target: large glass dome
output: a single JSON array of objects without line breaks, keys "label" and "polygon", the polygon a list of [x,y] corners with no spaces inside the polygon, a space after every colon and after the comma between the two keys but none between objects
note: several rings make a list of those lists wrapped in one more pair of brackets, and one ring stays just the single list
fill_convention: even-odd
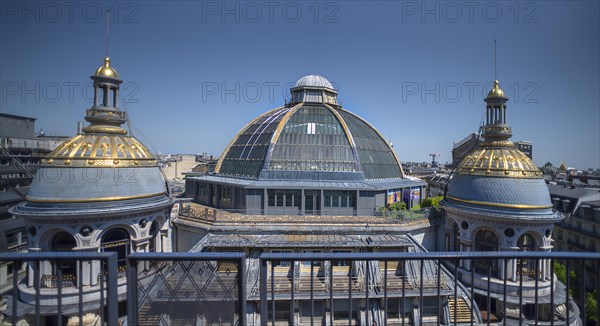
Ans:
[{"label": "large glass dome", "polygon": [[[215,172],[224,175],[257,179],[279,179],[292,177],[306,179],[352,180],[402,178],[403,172],[399,161],[391,147],[376,129],[363,119],[333,103],[337,103],[335,97],[338,93],[327,93],[334,98],[323,96],[303,97],[302,92],[313,92],[316,86],[328,91],[331,83],[322,77],[310,75],[300,79],[292,91],[305,100],[266,112],[249,123],[238,133],[226,148],[218,164]],[[307,81],[319,81],[317,84]],[[292,175],[285,172],[297,172]]]}]

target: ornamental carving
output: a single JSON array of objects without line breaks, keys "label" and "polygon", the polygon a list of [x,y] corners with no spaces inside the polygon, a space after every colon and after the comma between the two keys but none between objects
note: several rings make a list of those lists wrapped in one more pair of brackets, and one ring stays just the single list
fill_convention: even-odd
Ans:
[{"label": "ornamental carving", "polygon": [[530,160],[527,156],[517,149],[507,148],[484,148],[475,150],[464,158],[457,168],[457,173],[464,175],[478,175],[499,177],[524,178],[541,178],[542,174],[537,165]]},{"label": "ornamental carving", "polygon": [[41,161],[41,165],[52,166],[60,166],[83,167],[87,166],[110,167],[138,167],[157,166],[157,161],[147,149],[133,137],[113,134],[107,135],[84,134],[75,136],[58,147]]}]

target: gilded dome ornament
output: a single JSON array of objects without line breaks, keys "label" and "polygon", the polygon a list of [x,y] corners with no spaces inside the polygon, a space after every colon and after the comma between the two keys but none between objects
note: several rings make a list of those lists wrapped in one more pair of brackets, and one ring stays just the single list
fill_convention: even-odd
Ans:
[{"label": "gilded dome ornament", "polygon": [[496,80],[495,79],[493,88],[488,92],[487,97],[490,98],[505,98],[504,91],[500,88],[498,80]]},{"label": "gilded dome ornament", "polygon": [[120,79],[117,72],[114,68],[110,66],[110,59],[109,57],[105,57],[104,62],[104,64],[97,69],[94,75],[95,76],[100,77],[104,77],[116,79]]}]

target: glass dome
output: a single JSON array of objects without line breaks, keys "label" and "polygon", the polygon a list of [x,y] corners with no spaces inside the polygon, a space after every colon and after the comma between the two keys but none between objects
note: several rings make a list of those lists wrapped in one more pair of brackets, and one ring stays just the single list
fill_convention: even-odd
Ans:
[{"label": "glass dome", "polygon": [[[390,146],[379,133],[363,119],[343,109],[323,103],[301,103],[296,105],[279,108],[261,115],[243,128],[234,138],[225,150],[216,168],[218,174],[259,179],[280,179],[283,171],[292,172],[302,172],[293,177],[305,179],[319,179],[326,178],[331,180],[403,178],[403,172],[398,159]],[[319,173],[327,172],[326,177]]]}]

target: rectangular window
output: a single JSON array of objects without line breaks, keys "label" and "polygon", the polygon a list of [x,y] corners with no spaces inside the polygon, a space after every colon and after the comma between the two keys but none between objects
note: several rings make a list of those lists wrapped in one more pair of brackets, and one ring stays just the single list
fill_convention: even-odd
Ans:
[{"label": "rectangular window", "polygon": [[284,193],[281,192],[277,192],[276,197],[276,206],[281,207],[285,206],[284,205]]},{"label": "rectangular window", "polygon": [[343,194],[341,197],[341,205],[339,206],[344,207],[348,207],[348,197],[350,197],[346,194]]},{"label": "rectangular window", "polygon": [[[291,265],[291,261],[278,261],[274,260],[273,263],[274,267],[290,267]],[[275,253],[292,253],[292,250],[273,250],[270,252]]]},{"label": "rectangular window", "polygon": [[271,190],[268,190],[268,206],[274,207],[275,205],[275,201],[276,195],[275,191]]},{"label": "rectangular window", "polygon": [[[288,301],[276,301],[275,304],[275,320],[278,321],[289,321],[290,317],[290,305]],[[271,309],[271,304],[269,304],[269,309]],[[271,313],[268,315],[271,316]]]},{"label": "rectangular window", "polygon": [[[346,260],[332,260],[331,262],[332,266],[336,266],[340,267],[342,266],[346,267],[350,266],[350,261]],[[351,250],[332,250],[332,253],[351,253]]]},{"label": "rectangular window", "polygon": [[357,300],[352,300],[352,309],[350,313],[350,306],[348,300],[334,300],[333,311],[334,316],[334,320],[346,320],[346,321],[350,318],[356,320],[358,316],[358,306],[359,304]]},{"label": "rectangular window", "polygon": [[[318,270],[318,266],[320,266],[320,261],[312,261],[313,266],[315,266],[314,271],[315,275],[317,274]],[[320,250],[303,250],[303,253],[319,253],[322,251]],[[302,261],[302,267],[310,267],[310,265],[311,261],[309,260],[305,261]]]},{"label": "rectangular window", "polygon": [[[310,301],[300,301],[300,317],[302,322],[307,322],[307,323],[311,321],[311,315],[312,317],[312,321],[316,324],[321,324],[321,320],[323,315],[323,301],[318,300],[314,300],[314,309]],[[313,313],[314,310],[314,315]]]}]

